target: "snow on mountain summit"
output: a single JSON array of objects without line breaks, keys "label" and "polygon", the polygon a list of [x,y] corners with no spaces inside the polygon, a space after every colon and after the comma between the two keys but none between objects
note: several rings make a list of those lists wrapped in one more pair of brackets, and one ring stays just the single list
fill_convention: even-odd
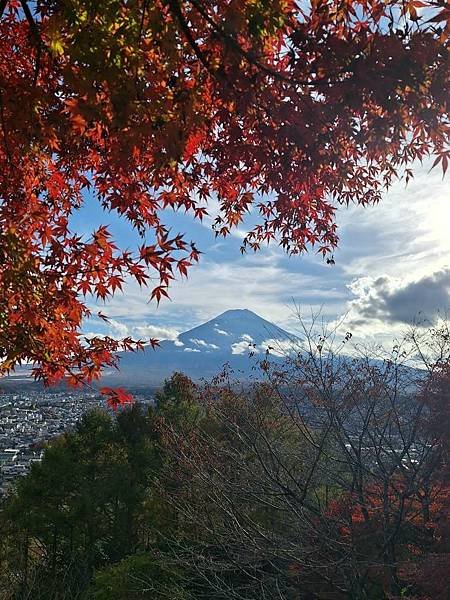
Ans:
[{"label": "snow on mountain summit", "polygon": [[280,328],[247,309],[235,309],[227,311],[205,323],[179,335],[178,341],[189,347],[191,345],[202,346],[202,341],[212,349],[231,350],[233,345],[242,341],[250,343],[261,344],[264,340],[276,338],[282,340],[290,339],[292,336]]},{"label": "snow on mountain summit", "polygon": [[[127,380],[132,380],[134,384],[159,383],[175,371],[181,371],[193,378],[209,377],[218,373],[225,363],[245,374],[249,375],[255,363],[264,353],[268,346],[288,347],[296,337],[247,309],[228,310],[212,319],[181,334],[174,340],[164,340],[155,352],[148,348],[143,352],[132,353],[128,352],[121,354],[119,371],[115,377]],[[252,360],[250,353],[254,355]]]}]

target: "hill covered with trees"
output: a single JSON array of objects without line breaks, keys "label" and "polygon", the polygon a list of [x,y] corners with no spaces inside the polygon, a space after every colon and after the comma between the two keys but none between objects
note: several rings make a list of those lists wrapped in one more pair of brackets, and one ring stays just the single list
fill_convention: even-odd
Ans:
[{"label": "hill covered with trees", "polygon": [[421,377],[404,364],[407,346],[396,346],[384,362],[374,362],[368,357],[342,361],[321,336],[311,340],[311,351],[306,355],[288,359],[285,364],[261,362],[265,380],[242,389],[225,374],[206,384],[195,384],[182,374],[174,374],[157,395],[153,407],[130,406],[113,415],[97,410],[86,414],[75,429],[48,445],[42,463],[35,465],[4,504],[0,513],[0,597],[6,600],[75,598],[103,600],[208,599],[384,599],[444,600],[447,596],[446,575],[450,566],[448,519],[448,469],[445,450],[448,446],[449,334],[445,326],[410,340],[410,350],[423,355]]}]

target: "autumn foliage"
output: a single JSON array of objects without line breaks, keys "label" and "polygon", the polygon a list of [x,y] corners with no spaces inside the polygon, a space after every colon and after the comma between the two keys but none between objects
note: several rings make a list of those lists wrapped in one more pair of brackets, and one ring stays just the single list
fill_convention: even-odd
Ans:
[{"label": "autumn foliage", "polygon": [[[420,334],[421,344],[415,339],[397,340],[391,352],[362,353],[351,360],[342,341],[322,331],[298,342],[297,351],[275,362],[268,353],[259,378],[242,386],[227,368],[212,381],[197,383],[176,372],[148,403],[130,405],[114,414],[98,409],[85,414],[73,428],[47,444],[42,461],[34,463],[0,503],[0,597],[5,600],[36,598],[43,600],[262,600],[447,600],[450,563],[448,429],[449,373],[440,366],[450,358],[449,323]],[[119,390],[104,390],[121,401]],[[409,367],[412,356],[420,370]]]},{"label": "autumn foliage", "polygon": [[[449,361],[448,324],[425,333],[420,346],[405,339],[391,353],[360,356],[352,360],[342,354],[342,344],[331,335],[310,336],[280,367],[279,361],[264,360],[265,381],[240,388],[228,373],[189,394],[199,405],[194,425],[168,420],[165,424],[166,446],[173,460],[166,476],[165,498],[196,542],[174,545],[179,562],[202,575],[206,586],[214,586],[213,598],[272,598],[382,600],[444,600],[448,597],[450,480],[447,474],[449,375],[440,365],[441,360]],[[411,356],[422,356],[419,372],[407,365]],[[424,353],[438,352],[440,358],[424,364]]]},{"label": "autumn foliage", "polygon": [[[102,365],[114,363],[114,351],[139,347],[133,340],[83,339],[81,328],[91,295],[106,300],[130,278],[149,289],[149,296],[157,301],[166,296],[173,277],[185,275],[200,256],[195,244],[164,226],[165,210],[183,210],[200,220],[206,213],[209,201],[217,200],[221,209],[213,228],[224,237],[251,209],[261,220],[245,237],[242,247],[257,250],[261,244],[275,240],[289,253],[298,254],[313,246],[327,258],[339,241],[334,220],[335,207],[353,202],[367,206],[379,202],[382,191],[403,171],[410,178],[409,164],[431,155],[446,171],[448,131],[448,9],[444,0],[314,0],[309,3],[256,0],[169,0],[165,1],[5,0],[0,2],[0,334],[1,371],[7,372],[25,360],[35,362],[35,376],[51,383],[68,375],[73,383],[98,377]],[[106,226],[99,227],[88,239],[71,229],[71,217],[91,194],[105,209],[121,215],[142,237],[142,245],[134,251],[117,247]]]},{"label": "autumn foliage", "polygon": [[[0,597],[5,600],[22,598],[120,600],[254,600],[278,598],[284,600],[448,600],[450,490],[445,432],[435,424],[446,419],[443,405],[437,402],[436,390],[448,387],[449,376],[434,360],[430,370],[409,368],[402,352],[361,356],[353,361],[337,352],[344,345],[336,340],[333,356],[330,342],[322,336],[309,340],[311,348],[281,363],[267,358],[262,380],[239,384],[227,369],[211,382],[195,383],[181,373],[175,373],[154,396],[154,403],[129,406],[114,413],[96,410],[84,415],[73,429],[48,443],[42,461],[34,464],[0,504]],[[427,341],[438,333],[449,362],[450,342],[448,326],[427,333]]]}]

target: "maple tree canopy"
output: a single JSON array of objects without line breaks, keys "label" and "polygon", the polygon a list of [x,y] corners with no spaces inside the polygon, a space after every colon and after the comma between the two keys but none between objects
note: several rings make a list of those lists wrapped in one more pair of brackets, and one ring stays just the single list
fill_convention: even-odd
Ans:
[{"label": "maple tree canopy", "polygon": [[[443,0],[230,0],[36,0],[0,0],[0,370],[6,373],[22,361],[35,362],[35,375],[50,384],[68,376],[74,382],[98,377],[102,365],[113,363],[115,350],[140,346],[132,340],[84,339],[80,325],[90,313],[86,302],[91,294],[105,300],[131,276],[157,301],[168,294],[170,280],[184,274],[200,254],[194,244],[170,232],[162,220],[164,209],[183,210],[201,220],[211,199],[217,200],[221,209],[214,226],[218,235],[226,235],[251,208],[261,221],[246,236],[242,247],[257,250],[261,244],[275,239],[288,253],[297,254],[313,246],[326,258],[338,242],[334,216],[336,206],[352,202],[368,206],[379,201],[382,191],[401,173],[410,178],[410,162],[432,155],[445,171],[448,160],[448,4]],[[116,247],[106,226],[98,228],[88,240],[70,229],[70,215],[82,206],[88,190],[106,210],[114,210],[144,237],[136,253]]]}]

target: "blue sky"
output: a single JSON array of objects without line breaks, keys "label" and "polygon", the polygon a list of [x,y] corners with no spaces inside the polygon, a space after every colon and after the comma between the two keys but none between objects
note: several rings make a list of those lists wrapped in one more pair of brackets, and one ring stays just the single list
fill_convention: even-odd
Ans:
[{"label": "blue sky", "polygon": [[[397,183],[386,194],[381,205],[368,208],[354,207],[338,209],[337,218],[339,227],[340,245],[334,256],[336,265],[328,265],[314,251],[299,257],[288,257],[274,244],[255,254],[251,253],[241,256],[240,247],[245,224],[225,240],[215,238],[211,228],[215,207],[211,207],[212,217],[201,224],[182,214],[169,214],[166,220],[176,232],[183,232],[188,240],[195,240],[203,254],[199,265],[191,269],[189,279],[175,282],[171,289],[171,300],[163,300],[159,307],[148,301],[148,293],[131,282],[106,305],[98,305],[111,319],[109,327],[94,318],[85,324],[86,333],[106,333],[118,337],[122,336],[170,338],[229,309],[247,308],[294,333],[298,326],[294,304],[307,319],[312,312],[320,313],[326,321],[335,322],[345,317],[343,329],[352,331],[355,339],[367,342],[389,340],[402,332],[413,319],[425,314],[432,319],[436,310],[446,311],[450,304],[450,243],[449,226],[450,220],[449,185],[439,168],[429,172],[430,164],[416,165],[414,178],[405,189],[404,181]],[[108,223],[115,238],[121,246],[133,248],[140,242],[127,223],[111,214],[105,214],[95,201],[91,200],[74,218],[72,227],[87,235],[100,223]]]}]

